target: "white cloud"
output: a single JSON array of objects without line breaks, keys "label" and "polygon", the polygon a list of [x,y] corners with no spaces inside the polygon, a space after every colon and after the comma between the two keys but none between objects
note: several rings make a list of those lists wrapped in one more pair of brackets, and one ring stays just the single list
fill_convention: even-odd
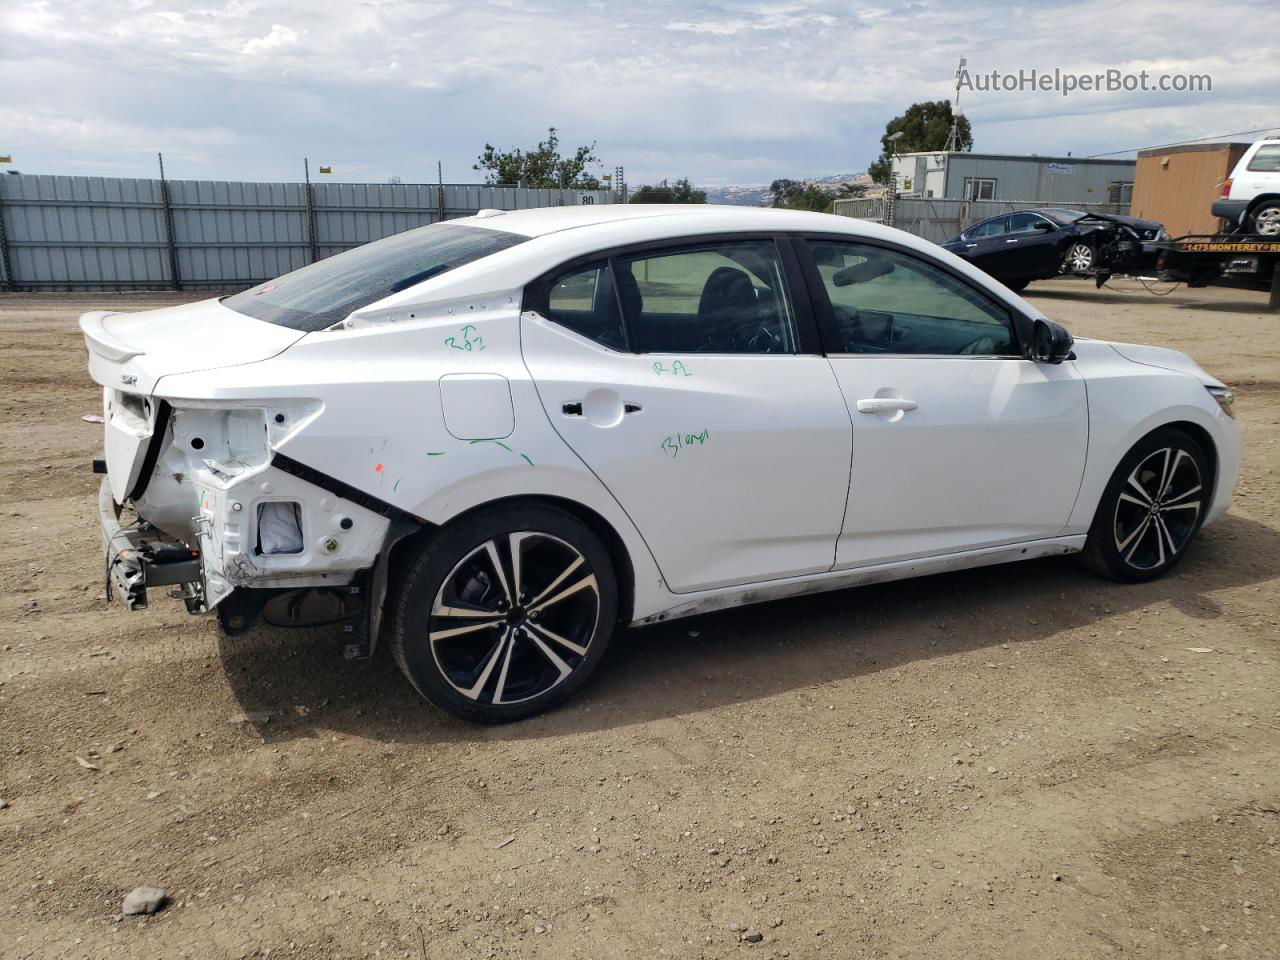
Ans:
[{"label": "white cloud", "polygon": [[247,55],[254,55],[296,45],[299,39],[299,34],[289,27],[274,23],[267,35],[253,38],[245,42],[240,51]]},{"label": "white cloud", "polygon": [[[915,100],[952,97],[955,63],[966,55],[971,69],[1149,70],[1212,73],[1213,93],[1195,95],[966,93],[962,100],[980,150],[1083,154],[1277,124],[1274,90],[1280,89],[1280,62],[1274,32],[1254,31],[1249,44],[1238,42],[1244,24],[1257,23],[1258,0],[1220,0],[1210,16],[1193,0],[1130,0],[1119,10],[1111,0],[1050,0],[1011,7],[1003,0],[961,4],[938,0],[653,0],[638,11],[601,0],[371,0],[339,6],[300,0],[168,0],[163,7],[141,0],[5,0],[0,17],[0,108],[41,120],[4,124],[6,152],[38,158],[42,170],[86,163],[85,138],[67,130],[96,131],[103,137],[92,157],[102,171],[148,173],[156,149],[184,153],[173,175],[294,178],[302,156],[324,156],[341,174],[433,179],[438,158],[450,179],[473,179],[472,163],[484,142],[528,146],[556,124],[566,144],[596,140],[607,167],[623,163],[632,182],[687,175],[710,182],[766,182],[774,177],[858,170],[875,157],[884,122]],[[210,130],[231,134],[232,141],[204,142]]]}]

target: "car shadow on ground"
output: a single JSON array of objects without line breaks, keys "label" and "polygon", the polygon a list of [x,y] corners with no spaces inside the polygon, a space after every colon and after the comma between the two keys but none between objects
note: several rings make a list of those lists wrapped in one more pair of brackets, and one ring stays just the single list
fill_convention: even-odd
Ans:
[{"label": "car shadow on ground", "polygon": [[562,736],[694,713],[1001,644],[1035,643],[1066,630],[1098,625],[1118,615],[1167,602],[1191,618],[1214,619],[1223,614],[1212,593],[1280,578],[1280,531],[1233,514],[1206,530],[1175,573],[1147,584],[1124,585],[1101,580],[1066,558],[1030,561],[869,586],[733,609],[637,630],[619,630],[594,680],[561,708],[520,723],[494,727],[467,723],[444,714],[419,699],[382,646],[369,661],[345,661],[339,656],[340,639],[334,630],[279,631],[220,640],[220,656],[226,679],[247,717],[271,716],[255,726],[262,739],[277,742],[338,732],[384,742],[490,741]]}]

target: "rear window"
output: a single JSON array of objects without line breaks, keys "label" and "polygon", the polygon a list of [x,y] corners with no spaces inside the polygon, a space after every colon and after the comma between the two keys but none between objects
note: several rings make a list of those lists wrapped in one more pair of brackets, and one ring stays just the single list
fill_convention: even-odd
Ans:
[{"label": "rear window", "polygon": [[1280,172],[1280,144],[1268,145],[1259,147],[1248,165],[1247,170],[1253,172]]},{"label": "rear window", "polygon": [[524,242],[529,237],[460,224],[442,223],[415,229],[340,253],[224,299],[222,303],[230,309],[257,319],[306,332],[320,331],[341,321],[353,311],[437,275]]}]

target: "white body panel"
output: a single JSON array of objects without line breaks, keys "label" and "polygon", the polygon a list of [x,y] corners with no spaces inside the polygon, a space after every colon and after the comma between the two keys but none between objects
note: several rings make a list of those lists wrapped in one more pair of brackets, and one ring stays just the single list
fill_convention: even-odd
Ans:
[{"label": "white body panel", "polygon": [[1068,521],[1080,487],[1088,441],[1088,410],[1083,379],[1070,361],[1053,367],[1021,359],[858,355],[833,357],[831,361],[851,410],[857,411],[861,400],[893,397],[918,404],[909,411],[855,413],[852,481],[836,561],[837,569],[1059,536]]},{"label": "white body panel", "polygon": [[[1227,509],[1239,459],[1240,433],[1204,388],[1215,382],[1180,355],[1081,341],[1074,360],[1055,367],[1018,360],[904,357],[700,356],[685,358],[694,375],[678,382],[654,373],[652,357],[610,352],[520,311],[524,286],[571,259],[625,244],[730,232],[809,231],[889,242],[941,263],[1025,318],[1041,315],[990,277],[923,240],[878,225],[819,214],[727,208],[632,208],[622,206],[515,212],[474,221],[474,227],[527,234],[531,240],[437,276],[357,310],[335,329],[307,334],[240,315],[213,301],[123,318],[86,315],[92,377],[104,386],[175,410],[138,511],[158,526],[203,548],[210,601],[234,586],[343,583],[387,550],[388,509],[442,526],[479,507],[518,497],[552,498],[587,512],[615,533],[633,573],[632,622],[642,622],[776,596],[1078,549],[1112,470],[1136,440],[1164,423],[1192,423],[1210,438],[1219,470],[1210,521]],[[257,504],[280,498],[302,502],[303,553],[256,555]],[[152,426],[143,419],[106,426],[112,488],[119,501],[133,488]],[[898,419],[856,412],[856,403],[891,391],[918,402]],[[283,456],[332,480],[331,490],[278,469]],[[560,416],[562,403],[583,402],[581,418]],[[370,510],[334,489],[373,499]],[[674,435],[680,450],[672,457],[662,443]],[[690,447],[681,439],[705,432],[707,439]]]},{"label": "white body panel", "polygon": [[[669,588],[676,593],[830,570],[848,484],[851,443],[851,422],[828,360],[819,356],[624,354],[608,350],[532,313],[524,314],[522,332],[524,357],[557,432],[619,501],[650,546]],[[564,404],[581,403],[582,413],[564,414]]]}]

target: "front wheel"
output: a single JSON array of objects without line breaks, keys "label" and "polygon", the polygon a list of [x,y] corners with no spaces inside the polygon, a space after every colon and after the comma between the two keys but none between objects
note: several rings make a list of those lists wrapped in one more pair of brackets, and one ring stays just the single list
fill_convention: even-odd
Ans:
[{"label": "front wheel", "polygon": [[1212,480],[1208,458],[1199,443],[1181,430],[1166,427],[1151,434],[1138,443],[1120,463],[1105,490],[1095,516],[1081,559],[1099,574],[1121,581],[1138,582],[1157,578],[1172,568],[1182,557],[1203,522]]},{"label": "front wheel", "polygon": [[599,663],[611,638],[617,616],[617,581],[608,552],[597,536],[574,516],[558,509],[541,505],[500,509],[462,520],[429,541],[409,563],[395,606],[391,638],[393,655],[416,690],[435,705],[461,718],[492,723],[514,721],[539,713],[580,687]]},{"label": "front wheel", "polygon": [[1089,243],[1077,241],[1071,244],[1067,252],[1064,263],[1067,272],[1077,275],[1085,275],[1094,267],[1096,258],[1094,249]]}]

